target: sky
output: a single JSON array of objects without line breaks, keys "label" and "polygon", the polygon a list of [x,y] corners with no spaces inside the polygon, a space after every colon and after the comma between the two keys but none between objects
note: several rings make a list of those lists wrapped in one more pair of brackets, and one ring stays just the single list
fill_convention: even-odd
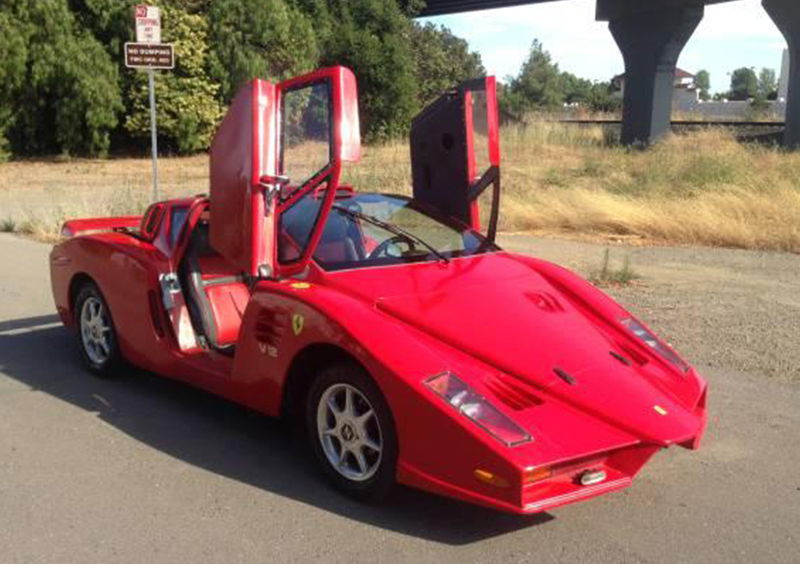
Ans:
[{"label": "sky", "polygon": [[[500,79],[517,74],[528,53],[532,40],[538,38],[562,69],[584,78],[605,81],[625,71],[622,58],[605,22],[596,22],[594,18],[595,0],[567,0],[563,1],[421,19],[445,25],[456,35],[466,39],[473,50],[480,52],[487,71]],[[780,75],[782,54],[786,45],[783,37],[761,6],[760,0],[739,0],[731,2],[707,6],[704,18],[682,52],[678,66],[692,73],[704,69],[710,72],[712,92],[728,91],[731,71],[739,67],[772,68]]]}]

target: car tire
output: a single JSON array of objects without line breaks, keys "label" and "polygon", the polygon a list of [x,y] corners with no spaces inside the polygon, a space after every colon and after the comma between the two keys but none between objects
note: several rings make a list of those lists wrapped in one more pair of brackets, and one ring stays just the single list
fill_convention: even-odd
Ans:
[{"label": "car tire", "polygon": [[74,320],[77,331],[77,341],[81,356],[85,364],[90,371],[99,376],[106,377],[112,376],[121,367],[122,361],[119,350],[117,336],[110,310],[106,301],[96,284],[87,281],[79,290],[75,299]]},{"label": "car tire", "polygon": [[394,422],[386,400],[375,383],[363,368],[352,363],[340,363],[322,369],[317,375],[309,389],[305,404],[305,422],[306,434],[315,459],[323,473],[337,489],[352,497],[362,500],[378,500],[385,496],[392,488],[395,482],[398,447]]}]

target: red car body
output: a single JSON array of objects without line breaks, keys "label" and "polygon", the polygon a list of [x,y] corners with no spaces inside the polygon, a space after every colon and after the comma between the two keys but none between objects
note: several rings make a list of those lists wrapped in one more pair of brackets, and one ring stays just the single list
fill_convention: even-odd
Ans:
[{"label": "red car body", "polygon": [[[255,80],[235,100],[211,149],[211,196],[166,201],[152,206],[144,217],[68,221],[64,227],[65,240],[51,254],[52,288],[57,309],[66,326],[75,325],[77,291],[90,280],[101,290],[114,321],[120,353],[129,363],[198,387],[268,415],[280,416],[308,384],[308,373],[334,359],[346,358],[364,368],[389,406],[397,437],[396,481],[410,486],[512,513],[535,513],[626,487],[655,452],[674,444],[696,449],[706,425],[706,384],[698,374],[618,304],[575,274],[542,260],[498,250],[467,256],[334,270],[326,269],[314,257],[320,248],[326,219],[343,188],[339,185],[342,163],[359,159],[358,121],[354,79],[348,70],[336,66],[277,85]],[[320,81],[328,85],[331,106],[330,161],[317,173],[283,198],[281,127],[281,95]],[[197,340],[179,291],[168,297],[195,225],[208,215],[211,244],[224,260],[224,267],[203,269],[203,278],[245,272],[248,280],[209,286],[207,294],[216,325],[216,338],[227,350]],[[529,438],[516,444],[506,443],[437,393],[433,378],[454,375]],[[303,248],[290,260],[280,260],[281,213],[315,190],[319,211]],[[499,167],[494,82],[485,82],[489,96],[491,164]],[[474,204],[467,219],[478,227]]]}]

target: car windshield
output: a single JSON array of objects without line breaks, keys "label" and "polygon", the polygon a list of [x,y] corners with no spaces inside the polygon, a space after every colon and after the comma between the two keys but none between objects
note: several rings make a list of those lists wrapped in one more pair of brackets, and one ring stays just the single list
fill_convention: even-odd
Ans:
[{"label": "car windshield", "polygon": [[[336,199],[327,220],[313,259],[327,270],[336,270],[437,260],[443,261],[498,250],[496,246],[468,227],[453,220],[443,218],[414,200],[402,196],[375,194],[346,194]],[[300,252],[306,245],[321,202],[321,197],[309,194],[281,215],[279,256],[283,263],[299,259]]]}]

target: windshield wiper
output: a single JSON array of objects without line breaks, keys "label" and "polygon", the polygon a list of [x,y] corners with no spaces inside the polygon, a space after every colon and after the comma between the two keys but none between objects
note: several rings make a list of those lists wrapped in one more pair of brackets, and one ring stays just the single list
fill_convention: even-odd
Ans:
[{"label": "windshield wiper", "polygon": [[340,206],[335,205],[331,207],[336,210],[384,229],[395,235],[408,238],[414,242],[418,243],[427,248],[429,252],[445,263],[451,262],[446,256],[430,244],[425,241],[418,236],[395,225],[383,221],[375,217]]}]

